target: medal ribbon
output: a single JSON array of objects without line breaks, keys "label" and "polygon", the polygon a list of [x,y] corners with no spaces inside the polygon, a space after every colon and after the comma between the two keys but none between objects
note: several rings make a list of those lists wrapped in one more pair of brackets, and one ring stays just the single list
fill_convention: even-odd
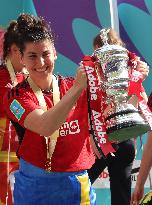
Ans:
[{"label": "medal ribbon", "polygon": [[18,84],[14,70],[13,66],[9,58],[8,60],[7,58],[6,62],[6,66],[9,73],[11,80],[13,88],[14,87]]},{"label": "medal ribbon", "polygon": [[[51,171],[51,159],[56,146],[57,139],[59,136],[59,130],[57,130],[50,136],[45,137],[47,148],[47,162],[46,167],[48,171]],[[42,92],[40,88],[35,84],[31,78],[28,78],[28,82],[31,88],[36,96],[43,111],[47,111],[47,106]],[[53,94],[53,102],[55,106],[60,100],[60,93],[58,83],[58,81],[54,75],[52,80]]]}]

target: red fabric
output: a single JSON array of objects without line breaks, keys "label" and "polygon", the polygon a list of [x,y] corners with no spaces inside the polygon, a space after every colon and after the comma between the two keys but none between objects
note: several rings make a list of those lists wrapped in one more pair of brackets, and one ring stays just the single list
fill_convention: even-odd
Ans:
[{"label": "red fabric", "polygon": [[[7,203],[8,205],[12,205],[12,195],[10,187],[7,183],[7,163],[5,162],[1,162],[0,165],[0,203],[1,201],[4,205],[5,204],[7,195],[7,191],[8,193],[8,199]],[[10,166],[10,168],[9,173],[10,173],[16,170],[17,168],[18,170],[18,163],[12,162],[11,162],[9,166]]]},{"label": "red fabric", "polygon": [[145,92],[145,87],[144,89],[143,85],[141,85],[141,93]]},{"label": "red fabric", "polygon": [[[3,97],[4,95],[8,90],[9,89],[8,84],[11,84],[11,81],[9,73],[5,66],[0,65],[0,97],[0,118],[6,118],[5,105],[4,103],[3,105]],[[7,119],[5,128],[4,133],[4,137],[1,151],[7,151],[8,147],[9,131],[8,133],[9,127],[9,123],[11,122]],[[16,150],[18,146],[18,141],[15,130],[13,126],[11,126],[11,151],[16,151]],[[18,74],[16,75],[18,83],[22,82],[24,78],[23,74]]]},{"label": "red fabric", "polygon": [[[10,77],[9,73],[5,66],[1,65],[0,68],[0,118],[5,117],[6,117],[6,115],[3,103],[3,97],[6,92],[9,88],[8,89],[9,85],[10,84],[12,83]],[[23,74],[16,74],[16,76],[18,83],[22,82],[24,78]]]},{"label": "red fabric", "polygon": [[[58,139],[55,151],[52,158],[52,171],[77,171],[87,169],[91,167],[94,162],[95,158],[91,147],[88,129],[88,117],[87,96],[85,90],[79,99],[76,104],[71,111],[66,121],[60,129],[60,136]],[[44,137],[41,136],[26,129],[25,133],[24,138],[20,147],[19,152],[19,156],[30,163],[39,167],[45,169],[45,165],[47,160],[46,151],[46,146]],[[26,86],[24,82],[19,88],[19,95],[14,98],[19,101],[19,102],[25,110],[19,122],[9,109],[10,105],[13,100],[13,98],[8,99],[5,95],[4,103],[6,104],[7,112],[10,118],[18,122],[23,126],[24,120],[29,113],[35,109],[39,108],[38,102],[35,96],[26,81]],[[61,98],[73,84],[73,79],[61,79],[60,90]],[[44,93],[44,97],[46,101],[48,107],[51,108],[53,104],[52,103],[52,94]]]},{"label": "red fabric", "polygon": [[[103,119],[103,110],[101,110],[101,107],[97,106],[97,104],[99,101],[98,97],[99,98],[101,99],[105,97],[104,93],[102,92],[101,91],[99,95],[98,93],[99,93],[98,79],[95,68],[94,60],[89,56],[85,56],[83,59],[83,64],[85,68],[88,80],[88,88],[89,96],[90,102],[89,100],[91,110],[92,120],[97,139],[98,139],[98,146],[99,144],[101,151],[102,149],[102,153],[106,156],[110,153],[115,152],[110,141],[108,140],[108,136],[106,133],[106,127],[105,123]],[[101,156],[97,156],[100,158],[101,158]]]},{"label": "red fabric", "polygon": [[137,81],[139,82],[131,81],[129,83],[128,92],[128,96],[135,95],[138,97],[139,100],[141,97],[142,82],[142,80]]},{"label": "red fabric", "polygon": [[[10,129],[11,131],[9,134],[9,126],[10,122],[8,118],[6,121],[6,123],[4,126],[4,130],[1,130],[0,137],[2,141],[2,144],[0,148],[0,154],[5,153],[7,153],[9,145],[9,136],[11,133],[10,152],[10,157],[13,152],[13,156],[14,155],[18,147],[18,138],[16,135],[15,129],[12,125]],[[5,66],[2,66],[1,64],[0,69],[0,118],[6,118],[6,113],[4,108],[5,104],[3,106],[3,97],[4,95],[7,91],[9,89],[7,85],[12,83],[11,82],[11,81],[9,73]],[[0,161],[0,202],[3,202],[5,205],[6,200],[7,188],[7,162],[3,162],[3,161],[7,161],[7,155],[2,156],[1,154]],[[13,171],[17,169],[18,169],[18,163],[16,162],[10,162],[9,167],[10,165],[10,169],[9,172]],[[8,205],[12,205],[10,186],[8,184]],[[23,81],[23,74],[17,74],[16,76],[17,78],[18,83],[19,82]]]},{"label": "red fabric", "polygon": [[[129,88],[128,95],[130,95],[134,94],[138,96],[140,99],[140,94],[143,92],[145,92],[145,90],[142,84],[143,79],[142,78],[142,74],[140,73],[141,74],[137,73],[137,74],[135,73],[136,71],[137,64],[140,58],[134,53],[130,52],[128,52],[128,55],[129,59],[128,64],[131,68],[132,69],[130,75],[131,82],[130,80],[129,85],[130,83]],[[138,81],[135,80],[136,76],[138,79]],[[133,81],[132,79],[133,77]]]},{"label": "red fabric", "polygon": [[135,69],[137,64],[137,62],[139,59],[139,58],[136,54],[129,51],[128,54],[129,59],[128,64],[128,65],[132,67],[132,69]]}]

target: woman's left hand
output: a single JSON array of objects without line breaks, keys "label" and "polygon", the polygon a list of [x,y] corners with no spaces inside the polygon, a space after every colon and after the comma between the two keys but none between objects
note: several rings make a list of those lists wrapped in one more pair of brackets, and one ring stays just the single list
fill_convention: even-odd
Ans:
[{"label": "woman's left hand", "polygon": [[144,81],[147,76],[148,76],[149,72],[149,68],[148,64],[140,60],[138,61],[137,62],[136,70],[142,73],[143,77],[143,79]]}]

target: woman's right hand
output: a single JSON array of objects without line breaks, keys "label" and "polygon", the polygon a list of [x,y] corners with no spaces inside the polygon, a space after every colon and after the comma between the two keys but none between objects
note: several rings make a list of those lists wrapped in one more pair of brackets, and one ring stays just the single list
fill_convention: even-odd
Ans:
[{"label": "woman's right hand", "polygon": [[74,86],[75,86],[81,90],[84,90],[87,86],[87,77],[85,69],[81,66],[77,69],[77,73],[76,74]]},{"label": "woman's right hand", "polygon": [[138,205],[143,196],[144,192],[144,186],[139,186],[137,184],[132,195],[131,200],[131,205]]},{"label": "woman's right hand", "polygon": [[149,67],[147,63],[140,60],[138,60],[137,63],[136,70],[140,72],[142,74],[143,78],[144,81],[145,77],[146,79],[149,73]]}]

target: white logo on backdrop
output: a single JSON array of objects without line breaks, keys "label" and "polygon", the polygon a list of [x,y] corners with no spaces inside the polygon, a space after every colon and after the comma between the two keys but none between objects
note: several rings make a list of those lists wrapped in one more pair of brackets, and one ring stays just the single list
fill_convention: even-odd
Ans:
[{"label": "white logo on backdrop", "polygon": [[[94,182],[93,187],[96,188],[101,188],[103,189],[108,188],[108,189],[110,188],[109,177],[108,169],[106,168],[101,174],[99,178]],[[132,178],[132,188],[135,188],[135,186],[137,179],[138,174],[140,166],[141,160],[134,160],[132,171],[131,180]],[[147,179],[144,187],[147,188],[151,187],[150,186],[152,174],[152,169]]]}]

